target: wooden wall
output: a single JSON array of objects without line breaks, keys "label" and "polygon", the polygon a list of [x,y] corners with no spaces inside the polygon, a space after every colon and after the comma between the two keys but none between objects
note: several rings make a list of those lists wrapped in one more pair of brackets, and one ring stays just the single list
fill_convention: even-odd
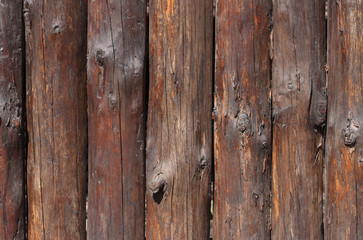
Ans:
[{"label": "wooden wall", "polygon": [[1,0],[0,5],[0,240],[41,239],[263,239],[360,239],[363,234],[363,129],[362,24],[363,4],[361,0],[245,0],[132,0]]}]

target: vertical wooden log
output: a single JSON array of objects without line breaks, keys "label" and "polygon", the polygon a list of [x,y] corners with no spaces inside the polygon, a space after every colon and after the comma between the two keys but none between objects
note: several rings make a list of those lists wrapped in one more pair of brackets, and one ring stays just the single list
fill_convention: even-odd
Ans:
[{"label": "vertical wooden log", "polygon": [[87,125],[86,118],[86,52],[87,0],[60,0],[56,1],[26,0],[24,4],[26,33],[27,58],[26,62],[27,82],[27,120],[29,137],[28,154],[28,203],[29,207],[28,220],[29,225],[28,234],[29,239],[85,239],[86,235],[85,226],[85,219],[87,139],[86,132]]},{"label": "vertical wooden log", "polygon": [[362,73],[363,59],[363,0],[354,1],[350,0],[342,1],[329,1],[328,40],[328,58],[329,78],[328,91],[329,95],[327,141],[325,192],[325,239],[361,239],[363,235],[363,114],[363,77]]},{"label": "vertical wooden log", "polygon": [[323,183],[322,170],[324,138],[323,133],[326,115],[325,78],[325,61],[326,57],[325,22],[324,10],[325,0],[302,1],[298,0],[273,0],[274,21],[272,54],[273,58],[272,85],[273,107],[273,143],[272,166],[272,239],[322,239],[323,235],[322,230],[323,209],[322,200]]},{"label": "vertical wooden log", "polygon": [[271,113],[270,90],[270,59],[269,55],[271,8],[271,1],[245,1],[217,0],[216,27],[216,66],[215,89],[215,108],[214,112],[215,126],[215,188],[213,228],[213,239],[266,239],[270,237],[269,220],[270,213],[271,145]]},{"label": "vertical wooden log", "polygon": [[211,116],[212,108],[212,89],[213,11],[212,0],[184,0],[180,1],[164,0],[151,0],[150,5],[150,86],[147,127],[147,169],[146,173],[147,181],[147,191],[146,195],[147,203],[147,239],[209,239],[210,202],[210,191],[212,128]]},{"label": "vertical wooden log", "polygon": [[25,198],[24,193],[24,166],[25,162],[24,139],[24,123],[23,118],[24,114],[23,97],[23,91],[24,87],[23,80],[23,39],[22,4],[22,0],[8,0],[0,2],[0,239],[5,240],[19,240],[25,238],[24,220],[24,202]]},{"label": "vertical wooden log", "polygon": [[88,210],[89,214],[88,239],[145,239],[145,201],[144,193],[145,187],[144,170],[145,106],[144,102],[145,76],[145,42],[146,0],[124,0],[120,1],[108,0],[89,0],[88,56],[88,91],[89,127],[88,131],[89,141],[89,199]]}]

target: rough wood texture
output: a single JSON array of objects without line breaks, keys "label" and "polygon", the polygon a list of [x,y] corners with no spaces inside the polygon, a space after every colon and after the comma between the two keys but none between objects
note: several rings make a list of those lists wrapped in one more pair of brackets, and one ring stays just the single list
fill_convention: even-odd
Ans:
[{"label": "rough wood texture", "polygon": [[89,141],[89,170],[88,239],[136,239],[144,239],[145,215],[144,143],[145,133],[144,95],[145,83],[145,40],[146,2],[142,0],[89,0],[88,57],[88,91],[89,127],[88,131]]},{"label": "rough wood texture", "polygon": [[212,0],[184,0],[180,1],[166,0],[151,0],[150,5],[150,88],[147,133],[147,191],[146,195],[147,203],[147,239],[209,239],[210,201],[210,189],[212,134],[212,123],[211,119],[212,105],[212,89],[213,11]]},{"label": "rough wood texture", "polygon": [[362,35],[363,23],[363,0],[347,0],[341,1],[337,0],[329,2],[328,39],[328,56],[329,80],[328,89],[329,97],[328,114],[327,145],[325,183],[325,232],[325,239],[362,239],[363,235],[363,114],[363,77],[362,73],[363,57],[363,39]]},{"label": "rough wood texture", "polygon": [[26,0],[24,4],[27,56],[26,64],[27,84],[27,120],[29,137],[28,154],[28,202],[29,208],[28,221],[29,225],[28,238],[32,240],[37,239],[85,239],[86,235],[85,226],[86,172],[87,159],[86,112],[86,52],[87,0],[60,0],[56,1]]},{"label": "rough wood texture", "polygon": [[25,161],[24,140],[24,124],[23,117],[24,113],[23,98],[23,91],[24,87],[23,80],[23,43],[22,2],[21,0],[5,0],[0,2],[0,240],[19,240],[25,238],[24,220],[24,165]]},{"label": "rough wood texture", "polygon": [[268,239],[270,235],[269,222],[270,211],[271,145],[271,116],[270,87],[270,59],[269,55],[271,8],[271,1],[247,1],[217,0],[216,27],[216,66],[215,89],[215,108],[214,112],[215,126],[215,182],[213,230],[213,239]]},{"label": "rough wood texture", "polygon": [[323,235],[322,230],[323,208],[322,201],[323,179],[322,175],[324,138],[323,133],[326,115],[325,78],[325,60],[326,56],[324,4],[324,0],[303,1],[297,0],[273,0],[273,11],[274,17],[272,54],[273,60],[272,83],[273,113],[273,143],[272,166],[272,239],[322,239]]}]

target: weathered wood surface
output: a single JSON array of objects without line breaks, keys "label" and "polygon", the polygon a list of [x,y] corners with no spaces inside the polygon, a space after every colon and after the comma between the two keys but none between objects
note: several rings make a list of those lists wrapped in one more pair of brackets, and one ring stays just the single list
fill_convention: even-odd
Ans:
[{"label": "weathered wood surface", "polygon": [[25,162],[24,139],[24,123],[23,119],[25,106],[23,104],[23,91],[24,87],[23,80],[23,38],[22,7],[23,5],[21,0],[8,0],[0,2],[0,240],[19,240],[25,238],[24,205],[25,196],[24,195],[24,166]]},{"label": "weathered wood surface", "polygon": [[327,133],[325,187],[325,231],[325,239],[362,239],[363,235],[363,113],[363,77],[362,73],[363,57],[363,39],[362,35],[363,23],[363,0],[354,1],[350,0],[342,1],[329,1],[328,36],[328,91],[329,95]]},{"label": "weathered wood surface", "polygon": [[147,127],[147,167],[146,174],[147,190],[146,194],[147,204],[147,239],[209,239],[210,202],[210,184],[212,153],[212,127],[211,114],[212,110],[213,32],[213,11],[212,0],[185,0],[181,1],[163,0],[151,0],[150,6],[150,84]]},{"label": "weathered wood surface", "polygon": [[323,209],[322,193],[323,189],[323,153],[324,139],[323,132],[326,115],[325,76],[326,42],[325,37],[326,31],[325,27],[324,0],[303,1],[297,0],[273,0],[273,34],[272,55],[273,59],[272,82],[273,116],[272,192],[272,239],[323,239],[322,229]]},{"label": "weathered wood surface", "polygon": [[269,54],[271,11],[271,1],[244,1],[218,0],[216,7],[216,58],[214,126],[215,134],[215,182],[213,227],[213,239],[268,239],[270,235],[270,220],[271,148],[271,113],[270,90],[270,59]]},{"label": "weathered wood surface", "polygon": [[29,136],[28,150],[27,181],[29,211],[28,216],[28,238],[32,240],[37,239],[85,239],[86,235],[85,222],[86,213],[85,209],[86,191],[87,141],[86,131],[87,127],[86,86],[86,70],[87,0],[60,0],[56,1],[26,0],[24,4],[26,38],[27,110],[27,124]]},{"label": "weathered wood surface", "polygon": [[125,0],[119,1],[89,0],[88,55],[88,105],[89,113],[88,117],[89,161],[89,183],[88,192],[89,196],[88,213],[88,239],[144,239],[145,233],[145,199],[144,195],[145,187],[144,171],[145,109],[144,99],[145,85],[146,0]]}]

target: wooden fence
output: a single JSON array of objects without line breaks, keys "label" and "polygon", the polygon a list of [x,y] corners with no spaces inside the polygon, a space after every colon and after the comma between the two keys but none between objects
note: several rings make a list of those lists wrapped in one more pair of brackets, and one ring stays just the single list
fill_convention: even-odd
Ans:
[{"label": "wooden fence", "polygon": [[239,0],[105,0],[0,0],[0,240],[145,239],[363,239],[363,0],[353,0]]}]

